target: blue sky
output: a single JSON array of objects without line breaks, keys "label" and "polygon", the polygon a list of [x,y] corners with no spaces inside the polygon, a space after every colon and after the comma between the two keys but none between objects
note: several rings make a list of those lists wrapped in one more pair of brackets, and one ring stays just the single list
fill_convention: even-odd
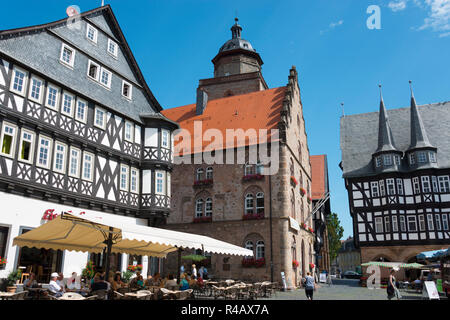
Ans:
[{"label": "blue sky", "polygon": [[[345,229],[344,238],[352,234],[352,227],[342,173],[338,166],[341,156],[339,145],[339,119],[342,114],[339,103],[344,102],[345,114],[352,114],[377,111],[379,102],[378,84],[382,82],[384,99],[388,109],[409,106],[408,80],[412,80],[418,104],[423,104],[450,100],[450,0],[313,0],[270,1],[266,0],[227,1],[199,0],[149,0],[143,1],[105,0],[112,8],[147,81],[154,94],[164,108],[194,103],[198,79],[213,77],[212,59],[222,44],[231,37],[230,28],[237,12],[243,30],[242,37],[250,41],[264,61],[263,74],[270,88],[286,85],[290,66],[295,65],[298,69],[310,154],[328,154],[328,160],[332,211],[337,212]],[[7,1],[7,13],[0,21],[0,30],[44,23],[64,18],[67,6],[75,4],[84,12],[100,5],[102,0],[55,0],[51,1]],[[381,10],[381,29],[369,30],[365,24],[369,16],[366,12],[369,5],[378,5]]]}]

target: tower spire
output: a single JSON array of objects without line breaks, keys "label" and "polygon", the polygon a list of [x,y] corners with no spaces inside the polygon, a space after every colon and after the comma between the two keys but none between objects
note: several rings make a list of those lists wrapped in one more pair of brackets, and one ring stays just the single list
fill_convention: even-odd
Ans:
[{"label": "tower spire", "polygon": [[235,39],[239,39],[241,38],[241,34],[242,28],[238,23],[239,20],[236,16],[235,18],[235,23],[232,27],[231,29],[232,33],[232,38]]},{"label": "tower spire", "polygon": [[378,147],[376,152],[385,151],[397,151],[394,144],[393,137],[391,129],[389,122],[387,113],[382,94],[381,84],[379,85],[380,95],[380,102],[379,119],[378,142]]},{"label": "tower spire", "polygon": [[411,122],[410,120],[411,143],[409,149],[421,148],[426,147],[433,147],[429,141],[422,119],[417,106],[412,87],[412,80],[409,81],[411,93],[411,105],[410,112],[411,118],[410,116]]}]

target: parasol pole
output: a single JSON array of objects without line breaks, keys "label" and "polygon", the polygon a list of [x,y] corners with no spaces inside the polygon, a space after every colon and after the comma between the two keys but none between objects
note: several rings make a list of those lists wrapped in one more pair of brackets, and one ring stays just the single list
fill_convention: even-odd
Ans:
[{"label": "parasol pole", "polygon": [[109,280],[110,262],[111,251],[112,243],[112,236],[113,228],[111,227],[109,227],[109,231],[107,243],[106,258],[106,265],[105,270],[106,268],[105,275],[105,279],[103,280],[107,281]]},{"label": "parasol pole", "polygon": [[181,256],[182,248],[178,248],[178,259],[177,259],[178,261],[177,266],[178,264],[177,271],[177,284],[181,283],[180,282],[180,278],[181,274],[180,276],[181,260]]}]

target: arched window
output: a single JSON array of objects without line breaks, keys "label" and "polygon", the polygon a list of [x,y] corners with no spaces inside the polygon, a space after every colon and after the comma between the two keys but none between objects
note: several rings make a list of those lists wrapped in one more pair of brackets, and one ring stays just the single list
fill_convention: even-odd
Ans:
[{"label": "arched window", "polygon": [[296,241],[295,236],[293,236],[293,239],[291,247],[292,258],[293,260],[297,260]]},{"label": "arched window", "polygon": [[212,216],[213,206],[212,202],[212,198],[207,198],[205,204],[205,216]]},{"label": "arched window", "polygon": [[249,240],[245,242],[245,248],[249,250],[253,251],[254,248],[253,243],[251,240]]},{"label": "arched window", "polygon": [[265,252],[264,241],[260,240],[256,242],[256,253],[255,258],[257,259],[264,258],[265,254]]},{"label": "arched window", "polygon": [[256,213],[264,213],[264,193],[260,192],[256,194]]},{"label": "arched window", "polygon": [[293,159],[291,157],[290,162],[290,174],[291,176],[295,176],[295,172]]},{"label": "arched window", "polygon": [[302,173],[300,170],[299,179],[299,183],[302,188],[303,186],[303,178]]},{"label": "arched window", "polygon": [[304,222],[305,222],[304,219],[305,219],[304,210],[304,206],[303,199],[301,199],[301,208],[300,206],[301,214],[301,221]]},{"label": "arched window", "polygon": [[245,213],[248,214],[252,214],[254,210],[254,199],[253,194],[250,194],[250,193],[245,196]]},{"label": "arched window", "polygon": [[294,220],[296,218],[295,209],[295,195],[293,189],[291,192],[291,216]]},{"label": "arched window", "polygon": [[251,164],[250,164],[247,162],[244,167],[244,175],[251,175],[255,174],[255,166]]},{"label": "arched window", "polygon": [[206,179],[212,180],[213,178],[213,168],[211,167],[207,167],[206,170]]},{"label": "arched window", "polygon": [[196,181],[204,180],[203,179],[203,175],[204,171],[203,168],[198,168],[196,172]]},{"label": "arched window", "polygon": [[203,199],[197,199],[196,201],[195,216],[197,217],[201,217],[203,213]]},{"label": "arched window", "polygon": [[299,142],[298,151],[299,157],[299,161],[302,162],[302,149],[301,142]]},{"label": "arched window", "polygon": [[256,173],[258,174],[262,174],[263,172],[263,164],[262,166],[261,162],[257,161],[259,162],[256,164]]}]

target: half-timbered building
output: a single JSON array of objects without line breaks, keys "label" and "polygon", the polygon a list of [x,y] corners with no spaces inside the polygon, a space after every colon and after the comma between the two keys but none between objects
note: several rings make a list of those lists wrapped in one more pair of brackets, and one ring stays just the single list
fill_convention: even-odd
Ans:
[{"label": "half-timbered building", "polygon": [[[87,262],[87,253],[57,251],[12,247],[12,238],[39,225],[62,211],[82,212],[86,210],[99,211],[123,222],[155,226],[167,216],[170,210],[170,175],[172,168],[172,132],[179,126],[159,113],[162,109],[149,88],[111,9],[108,5],[51,23],[0,32],[0,201],[1,205],[0,226],[0,257],[7,257],[7,264],[2,266],[1,276],[5,276],[7,271],[23,266],[36,272],[44,280],[50,272],[61,271],[68,275],[79,270]],[[147,258],[119,256],[112,263],[113,269],[124,270],[129,263],[142,263],[146,273],[148,267]],[[37,258],[44,261],[38,271],[36,262]],[[102,264],[102,258],[90,256],[98,264]]]},{"label": "half-timbered building", "polygon": [[450,146],[448,124],[450,120],[450,103],[446,102],[417,106],[415,98],[411,90],[411,103],[409,108],[387,110],[381,96],[379,112],[342,116],[341,121],[341,130],[342,168],[349,199],[350,212],[353,220],[354,239],[356,246],[361,248],[362,263],[375,260],[412,262],[419,252],[437,249],[450,244],[449,216],[450,212]]}]

